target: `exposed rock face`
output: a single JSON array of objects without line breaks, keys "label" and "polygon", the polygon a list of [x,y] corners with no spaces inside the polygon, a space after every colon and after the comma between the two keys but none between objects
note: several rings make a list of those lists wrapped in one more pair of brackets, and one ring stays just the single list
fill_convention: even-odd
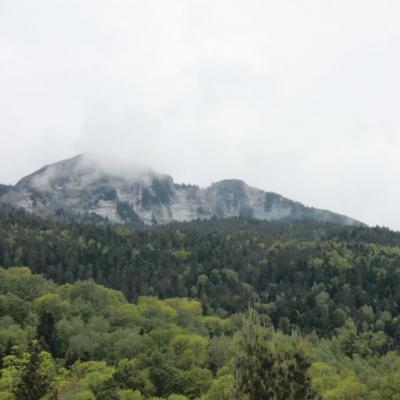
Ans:
[{"label": "exposed rock face", "polygon": [[0,185],[0,201],[23,208],[32,213],[49,216],[56,215],[79,215],[91,213],[119,223],[164,224],[174,221],[187,221],[196,219],[225,218],[240,216],[264,220],[302,220],[327,221],[348,225],[361,223],[353,219],[327,211],[307,207],[298,202],[292,201],[277,194],[260,190],[249,186],[240,180],[224,180],[217,182],[206,188],[202,188],[192,185],[176,184],[170,176],[155,173],[149,170],[134,169],[128,173],[111,162],[107,167],[87,154],[78,156],[46,166],[30,175],[23,178],[14,186]]}]

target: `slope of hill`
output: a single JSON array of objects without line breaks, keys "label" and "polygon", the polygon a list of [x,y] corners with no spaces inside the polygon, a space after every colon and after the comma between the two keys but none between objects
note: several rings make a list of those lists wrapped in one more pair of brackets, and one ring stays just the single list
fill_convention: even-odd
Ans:
[{"label": "slope of hill", "polygon": [[225,315],[246,310],[250,302],[276,326],[287,332],[297,328],[306,333],[314,331],[323,336],[329,336],[350,318],[361,332],[366,327],[388,335],[384,346],[396,347],[400,340],[400,322],[398,305],[400,301],[400,277],[398,273],[400,262],[400,235],[387,229],[359,227],[345,227],[324,223],[296,222],[291,224],[240,219],[207,221],[137,229],[115,224],[87,224],[46,220],[19,210],[0,211],[0,266],[27,265],[36,273],[41,273],[59,283],[73,282],[77,280],[93,279],[99,283],[122,291],[130,301],[142,295],[156,295],[162,298],[187,296],[200,299],[207,314]]}]

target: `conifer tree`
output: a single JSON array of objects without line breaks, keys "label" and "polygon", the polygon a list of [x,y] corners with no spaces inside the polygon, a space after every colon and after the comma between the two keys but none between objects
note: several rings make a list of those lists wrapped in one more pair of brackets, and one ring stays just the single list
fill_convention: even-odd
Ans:
[{"label": "conifer tree", "polygon": [[306,359],[299,353],[289,354],[278,351],[268,344],[267,330],[260,322],[258,315],[254,310],[250,309],[245,317],[242,330],[236,338],[237,344],[237,353],[235,363],[235,374],[237,398],[245,400],[316,400],[320,398],[317,392],[312,389],[310,379],[307,372],[310,365]]},{"label": "conifer tree", "polygon": [[311,384],[311,380],[308,374],[308,370],[311,365],[304,355],[300,352],[295,352],[292,359],[289,361],[289,365],[287,369],[287,382],[289,382],[290,393],[287,399],[300,400],[316,400],[321,398],[319,394],[312,388]]},{"label": "conifer tree", "polygon": [[55,357],[59,355],[59,350],[57,340],[57,336],[55,326],[55,320],[53,314],[49,312],[45,311],[40,314],[36,337],[43,349],[51,353]]},{"label": "conifer tree", "polygon": [[20,377],[20,380],[15,389],[15,395],[18,400],[39,400],[46,395],[50,385],[46,376],[43,375],[41,371],[41,347],[37,340],[35,340],[30,343],[28,350],[28,362],[22,369]]}]

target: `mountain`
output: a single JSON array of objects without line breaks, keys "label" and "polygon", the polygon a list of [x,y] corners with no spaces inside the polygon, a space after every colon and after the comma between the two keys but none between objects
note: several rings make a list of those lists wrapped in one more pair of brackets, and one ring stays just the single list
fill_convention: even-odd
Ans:
[{"label": "mountain", "polygon": [[176,184],[170,176],[156,173],[152,170],[136,168],[127,168],[111,160],[106,162],[90,155],[84,154],[46,166],[23,178],[14,186],[0,185],[0,202],[23,208],[28,211],[42,216],[92,216],[104,218],[114,222],[151,225],[158,224],[165,224],[175,221],[188,221],[198,219],[209,219],[215,217],[221,219],[240,216],[262,220],[281,220],[285,221],[308,220],[323,222],[331,222],[346,225],[358,225],[362,223],[351,218],[328,211],[307,207],[300,203],[288,199],[278,194],[251,187],[241,180],[231,179],[219,181],[206,188],[201,188],[194,185]]}]

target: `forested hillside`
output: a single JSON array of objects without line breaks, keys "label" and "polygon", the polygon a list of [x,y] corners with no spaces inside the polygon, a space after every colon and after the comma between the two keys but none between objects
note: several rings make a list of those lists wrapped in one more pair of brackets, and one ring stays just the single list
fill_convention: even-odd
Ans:
[{"label": "forested hillside", "polygon": [[[297,333],[286,335],[260,323],[257,316],[251,310],[244,319],[242,315],[233,315],[227,318],[204,315],[200,302],[186,298],[162,300],[152,297],[140,297],[135,304],[128,303],[121,293],[86,281],[59,286],[37,275],[32,275],[28,268],[11,268],[7,270],[0,269],[0,351],[1,355],[0,396],[2,400],[46,399],[73,400],[124,400],[163,399],[173,400],[200,399],[204,400],[261,399],[266,390],[271,394],[267,399],[322,399],[335,400],[357,399],[376,400],[395,399],[400,385],[400,356],[393,351],[378,355],[364,353],[366,342],[358,336],[354,324],[346,323],[330,340],[320,339],[314,334],[302,336]],[[348,348],[353,348],[352,355],[347,355]]]},{"label": "forested hillside", "polygon": [[322,337],[329,336],[348,321],[353,321],[361,334],[378,335],[385,339],[381,345],[368,346],[370,350],[381,352],[389,348],[397,348],[400,338],[400,319],[398,315],[400,300],[400,235],[387,230],[307,223],[284,224],[241,220],[211,221],[140,230],[135,230],[119,225],[102,224],[66,223],[43,220],[18,211],[9,210],[2,213],[0,220],[0,266],[27,265],[36,273],[40,273],[58,283],[71,283],[78,280],[93,279],[98,283],[122,291],[128,300],[136,301],[140,295],[154,295],[161,298],[186,297],[199,299],[207,315],[224,316],[244,311],[250,304],[269,319],[272,325],[288,333],[297,328],[304,333],[315,332]]},{"label": "forested hillside", "polygon": [[[368,400],[395,399],[400,390],[400,359],[398,354],[400,339],[400,234],[382,228],[352,227],[306,222],[285,224],[240,219],[203,221],[142,229],[119,225],[45,220],[11,208],[2,208],[0,212],[0,265],[6,269],[0,269],[0,347],[1,357],[0,399],[153,399],[260,399],[260,393],[270,390],[285,399],[364,399]],[[37,390],[37,397],[24,397],[27,391]],[[32,375],[39,383],[35,390]]]}]

